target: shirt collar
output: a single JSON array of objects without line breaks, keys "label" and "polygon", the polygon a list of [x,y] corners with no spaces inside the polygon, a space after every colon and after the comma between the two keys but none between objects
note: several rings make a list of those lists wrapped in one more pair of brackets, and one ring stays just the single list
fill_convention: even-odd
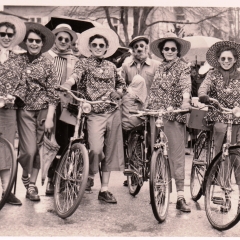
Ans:
[{"label": "shirt collar", "polygon": [[[151,65],[151,61],[150,58],[147,58],[144,63],[145,64],[149,65],[150,66]],[[133,59],[130,63],[130,66],[134,65],[135,61]]]}]

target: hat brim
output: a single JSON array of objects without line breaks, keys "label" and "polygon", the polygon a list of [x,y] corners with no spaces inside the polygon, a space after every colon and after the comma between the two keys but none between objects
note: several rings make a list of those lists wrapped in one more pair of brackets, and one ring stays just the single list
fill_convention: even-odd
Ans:
[{"label": "hat brim", "polygon": [[16,29],[16,33],[10,45],[10,47],[13,47],[19,44],[23,41],[24,38],[26,33],[26,25],[25,27],[24,21],[17,17],[10,15],[0,15],[0,22],[8,22],[14,25]]},{"label": "hat brim", "polygon": [[81,33],[80,38],[80,44],[79,49],[82,55],[83,55],[86,57],[90,57],[92,54],[89,48],[89,38],[97,34],[104,36],[108,41],[109,47],[108,45],[107,51],[103,57],[106,58],[111,56],[115,53],[119,46],[119,40],[117,34],[112,30],[108,28],[103,28],[96,27],[89,29]]},{"label": "hat brim", "polygon": [[73,31],[70,29],[66,27],[59,27],[61,28],[57,28],[51,31],[53,32],[55,36],[60,32],[66,32],[70,34],[72,38],[71,42],[74,43],[75,43],[78,38],[77,34]]},{"label": "hat brim", "polygon": [[148,45],[149,43],[149,39],[147,37],[143,36],[139,36],[135,38],[129,43],[129,47],[133,48],[133,46],[136,42],[141,41],[145,41]]},{"label": "hat brim", "polygon": [[221,42],[217,42],[211,46],[208,50],[206,54],[206,59],[209,64],[210,65],[215,68],[217,68],[219,67],[218,56],[217,58],[217,53],[221,47],[227,46],[232,48],[236,49],[238,57],[236,64],[238,68],[239,66],[240,68],[240,44],[230,41],[219,41]]},{"label": "hat brim", "polygon": [[[26,22],[26,28],[27,32],[32,29],[35,29],[42,33],[45,37],[45,42],[44,40],[43,45],[41,51],[42,53],[46,52],[51,49],[55,41],[55,35],[49,29],[42,25],[37,23],[31,22]],[[27,51],[28,50],[27,47],[26,43],[23,41],[18,45],[22,48]]]},{"label": "hat brim", "polygon": [[164,42],[165,40],[169,40],[169,41],[173,40],[180,44],[181,48],[180,55],[182,57],[187,54],[187,53],[191,47],[191,43],[188,41],[184,40],[180,38],[174,37],[168,37],[164,38],[161,38],[154,41],[150,44],[150,48],[153,53],[158,57],[162,59],[164,59],[164,57],[162,53],[158,47],[160,43]]}]

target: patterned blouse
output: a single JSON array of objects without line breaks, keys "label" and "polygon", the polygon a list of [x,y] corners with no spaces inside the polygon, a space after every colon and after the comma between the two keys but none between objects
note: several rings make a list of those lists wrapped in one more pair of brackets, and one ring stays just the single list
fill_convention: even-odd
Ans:
[{"label": "patterned blouse", "polygon": [[20,59],[24,64],[24,68],[22,71],[22,79],[26,84],[26,95],[24,100],[26,105],[23,109],[30,110],[39,110],[48,108],[49,104],[53,105],[57,105],[59,101],[59,96],[57,92],[56,92],[54,88],[57,84],[57,76],[54,68],[52,63],[48,59],[41,55],[41,56],[31,62],[30,62],[26,53],[20,54]]},{"label": "patterned blouse", "polygon": [[[5,96],[8,94],[20,97],[23,101],[25,97],[25,86],[24,81],[21,80],[21,69],[23,68],[23,64],[19,59],[19,55],[11,51],[9,51],[9,57],[7,61],[2,64],[1,62],[0,65],[0,96]],[[13,107],[14,110],[17,107]]]},{"label": "patterned blouse", "polygon": [[[116,66],[112,63],[104,59],[99,59],[92,56],[88,58],[80,58],[77,64],[76,62],[72,75],[69,77],[74,79],[77,85],[77,89],[80,94],[80,97],[83,97],[90,101],[96,101],[100,100],[104,97],[110,98],[110,94],[117,89],[125,89],[125,85],[126,85],[124,80],[117,72]],[[105,113],[115,111],[116,107],[107,103],[102,104],[96,104],[92,105],[93,112],[98,113]]]},{"label": "patterned blouse", "polygon": [[[149,102],[148,108],[157,110],[162,108],[165,109],[170,106],[175,109],[180,108],[183,98],[183,93],[191,93],[191,88],[190,67],[182,60],[177,58],[169,62],[162,61],[164,62],[158,67],[158,69],[155,74],[152,85],[150,89]],[[172,113],[164,117],[168,119],[168,120],[186,123],[186,118],[184,115]]]},{"label": "patterned blouse", "polygon": [[[208,94],[209,96],[218,100],[222,106],[227,108],[232,109],[238,104],[239,107],[240,105],[240,78],[234,79],[230,79],[228,87],[226,87],[223,78],[222,74],[216,69],[208,72],[198,91],[198,96],[200,96]],[[213,110],[210,110],[207,115],[207,120],[212,121],[227,123],[227,119],[226,115],[220,113]],[[237,118],[233,120],[234,125],[235,124],[240,124],[240,119]],[[240,72],[239,71],[236,75],[240,76]]]}]

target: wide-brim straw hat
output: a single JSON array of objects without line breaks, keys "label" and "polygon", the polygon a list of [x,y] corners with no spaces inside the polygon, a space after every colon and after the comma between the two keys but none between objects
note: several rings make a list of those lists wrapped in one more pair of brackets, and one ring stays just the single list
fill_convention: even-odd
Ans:
[{"label": "wide-brim straw hat", "polygon": [[147,45],[148,43],[149,45],[149,41],[148,37],[144,36],[138,36],[134,38],[133,38],[131,42],[129,43],[129,47],[133,48],[133,46],[136,42],[141,41],[145,41]]},{"label": "wide-brim straw hat", "polygon": [[0,15],[0,22],[8,22],[14,25],[16,29],[16,33],[13,39],[12,40],[10,47],[13,47],[21,43],[23,40],[25,36],[26,32],[26,27],[24,23],[24,21],[19,18],[15,16],[9,15]]},{"label": "wide-brim straw hat", "polygon": [[92,54],[89,48],[89,38],[97,34],[104,36],[108,41],[109,47],[108,45],[107,51],[103,57],[106,58],[113,55],[115,53],[119,46],[119,39],[116,33],[112,30],[108,28],[104,28],[94,27],[95,28],[91,28],[81,33],[80,38],[80,44],[79,49],[82,55],[83,55],[86,57],[90,57]]},{"label": "wide-brim straw hat", "polygon": [[206,54],[206,59],[207,61],[212,67],[217,68],[219,67],[218,56],[217,58],[217,53],[221,47],[227,46],[236,49],[238,57],[236,64],[238,68],[239,66],[240,68],[240,44],[230,41],[219,41],[221,42],[217,42],[211,46],[208,50]]},{"label": "wide-brim straw hat", "polygon": [[165,41],[166,40],[173,40],[177,42],[181,46],[180,55],[182,57],[187,54],[187,53],[191,47],[191,43],[190,42],[177,37],[177,35],[171,32],[167,32],[169,33],[166,33],[165,37],[158,39],[154,41],[150,44],[151,51],[158,57],[162,59],[164,59],[163,53],[161,51],[160,53],[159,44]]},{"label": "wide-brim straw hat", "polygon": [[[38,23],[30,22],[25,22],[26,26],[26,28],[27,32],[32,29],[35,29],[42,33],[45,37],[45,42],[44,40],[43,45],[41,51],[42,53],[46,52],[51,49],[55,41],[55,35],[52,33],[53,32],[44,26]],[[25,50],[27,50],[27,47],[25,42],[23,40],[22,43],[18,45]]]},{"label": "wide-brim straw hat", "polygon": [[60,24],[53,30],[52,31],[55,35],[55,36],[60,32],[67,32],[72,37],[71,42],[74,43],[75,43],[78,38],[78,37],[76,33],[76,32],[73,31],[70,25],[66,24]]}]

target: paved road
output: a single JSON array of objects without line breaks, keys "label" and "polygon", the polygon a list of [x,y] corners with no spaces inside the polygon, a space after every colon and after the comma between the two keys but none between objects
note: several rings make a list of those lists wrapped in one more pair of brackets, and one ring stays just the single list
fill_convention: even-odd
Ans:
[{"label": "paved road", "polygon": [[113,172],[111,177],[110,188],[118,200],[118,204],[114,205],[110,205],[97,200],[98,192],[100,187],[99,176],[96,176],[95,183],[92,194],[85,194],[83,199],[78,209],[70,218],[63,220],[57,216],[54,209],[53,198],[45,196],[45,186],[40,186],[40,178],[38,183],[41,200],[39,203],[32,202],[25,198],[25,191],[20,179],[21,174],[19,169],[17,188],[17,195],[24,204],[20,207],[12,206],[7,204],[0,212],[0,236],[66,236],[103,237],[107,236],[128,237],[190,237],[239,237],[240,233],[240,223],[230,230],[222,232],[216,230],[212,228],[207,219],[204,209],[204,196],[196,203],[190,199],[189,180],[192,155],[186,157],[186,184],[185,186],[186,200],[192,208],[192,213],[183,213],[175,209],[176,203],[176,198],[175,187],[170,197],[171,199],[168,217],[164,223],[160,224],[154,218],[150,204],[149,189],[148,183],[145,183],[139,194],[134,198],[128,194],[128,189],[122,186],[122,182],[126,179],[121,172]]}]

